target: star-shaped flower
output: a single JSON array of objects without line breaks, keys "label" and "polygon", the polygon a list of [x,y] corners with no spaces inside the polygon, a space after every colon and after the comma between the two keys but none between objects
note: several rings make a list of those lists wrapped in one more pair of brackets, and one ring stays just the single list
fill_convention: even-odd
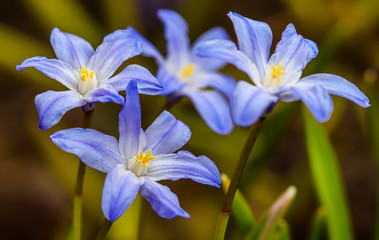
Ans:
[{"label": "star-shaped flower", "polygon": [[312,60],[319,53],[315,43],[297,34],[294,26],[290,23],[283,33],[280,41],[277,45],[274,53],[270,58],[270,51],[272,40],[272,33],[270,28],[266,23],[252,20],[230,11],[228,15],[233,22],[238,40],[239,50],[233,42],[226,40],[213,40],[198,45],[194,51],[200,56],[217,58],[227,61],[249,75],[255,86],[243,81],[238,82],[231,101],[232,115],[234,121],[237,125],[248,126],[254,123],[263,115],[271,110],[279,100],[286,101],[293,101],[300,100],[304,102],[319,123],[326,121],[330,118],[333,108],[333,103],[330,94],[338,95],[348,99],[363,107],[370,106],[368,98],[353,84],[341,77],[330,74],[314,74],[300,79],[302,71],[310,60]]},{"label": "star-shaped flower", "polygon": [[190,138],[191,133],[188,127],[165,110],[144,132],[141,128],[141,116],[139,98],[136,81],[131,81],[127,87],[125,104],[119,115],[119,126],[120,136],[118,141],[113,137],[94,130],[77,128],[59,131],[51,136],[51,140],[59,147],[65,151],[75,154],[88,166],[103,172],[107,173],[102,196],[102,208],[107,220],[114,221],[124,213],[135,198],[138,192],[148,201],[159,216],[170,219],[176,216],[189,217],[187,213],[180,207],[177,196],[167,187],[156,182],[162,180],[177,180],[183,178],[189,178],[197,182],[219,187],[221,178],[217,168],[211,160],[204,156],[197,157],[186,151],[174,152],[181,148]]},{"label": "star-shaped flower", "polygon": [[82,106],[84,111],[89,111],[93,109],[97,102],[107,102],[111,101],[119,104],[123,104],[124,100],[122,96],[117,93],[125,89],[127,84],[131,79],[138,79],[140,93],[155,95],[162,91],[162,87],[154,76],[146,69],[138,65],[130,65],[117,75],[112,76],[122,63],[128,59],[141,53],[142,49],[140,44],[129,30],[118,30],[105,37],[103,43],[94,51],[91,45],[86,41],[78,36],[63,32],[56,28],[52,30],[50,41],[58,59],[48,59],[45,57],[34,57],[27,59],[20,65],[15,68],[20,71],[28,67],[33,67],[42,72],[47,76],[56,80],[65,86],[70,90],[64,91],[48,91],[36,96],[35,103],[39,114],[40,120],[39,126],[43,131],[57,124],[65,113],[70,110]]},{"label": "star-shaped flower", "polygon": [[[159,66],[157,77],[163,87],[163,91],[161,95],[166,95],[173,101],[184,96],[189,97],[193,103],[196,109],[207,124],[211,129],[220,134],[227,134],[232,131],[233,125],[230,113],[229,103],[224,96],[230,101],[235,85],[235,80],[231,77],[226,75],[220,74],[217,70],[224,66],[225,62],[216,59],[204,58],[200,58],[195,55],[189,41],[187,24],[183,18],[175,11],[164,9],[160,9],[157,13],[165,28],[165,36],[167,43],[167,55],[165,59],[158,50],[147,40],[135,30],[131,27],[127,28],[139,36],[139,40],[143,43],[143,54],[146,56],[154,57]],[[224,29],[220,27],[216,27],[203,34],[193,45],[213,39],[229,39],[228,35]],[[216,90],[207,89],[212,88]]]}]

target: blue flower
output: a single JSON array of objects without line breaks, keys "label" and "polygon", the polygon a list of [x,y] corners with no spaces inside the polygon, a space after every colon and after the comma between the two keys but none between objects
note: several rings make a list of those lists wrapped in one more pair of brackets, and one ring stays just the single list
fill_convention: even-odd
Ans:
[{"label": "blue flower", "polygon": [[120,135],[118,141],[113,137],[94,130],[77,128],[59,131],[51,135],[51,140],[59,147],[65,151],[75,154],[88,166],[103,172],[107,173],[102,196],[102,208],[107,220],[114,221],[124,213],[135,198],[138,191],[148,201],[160,217],[170,219],[176,216],[190,217],[180,206],[176,195],[167,187],[156,182],[162,180],[177,180],[183,178],[189,178],[197,182],[219,187],[221,178],[217,168],[211,160],[204,156],[197,157],[186,151],[174,152],[181,148],[190,138],[191,133],[188,127],[168,112],[164,110],[146,131],[141,130],[141,113],[136,81],[132,80],[128,85],[126,92],[126,101],[119,115],[119,127]]},{"label": "blue flower", "polygon": [[[223,66],[225,62],[216,59],[200,58],[195,55],[191,46],[187,34],[188,30],[186,21],[177,13],[171,10],[161,9],[157,13],[165,28],[165,37],[167,41],[167,56],[165,59],[158,50],[148,41],[135,30],[131,27],[129,27],[143,44],[143,53],[145,56],[154,57],[159,66],[157,77],[163,87],[163,91],[161,95],[168,95],[168,99],[172,101],[179,99],[183,96],[189,97],[193,103],[196,109],[207,124],[211,129],[220,134],[227,134],[231,132],[233,128],[233,123],[231,118],[229,105],[224,96],[230,101],[235,85],[235,80],[229,76],[218,73],[217,70]],[[228,35],[224,29],[220,27],[216,27],[203,34],[193,45],[209,40],[216,39],[228,39]],[[212,88],[216,90],[207,89]]]},{"label": "blue flower", "polygon": [[125,89],[127,84],[131,79],[137,79],[140,93],[155,95],[162,91],[162,87],[154,76],[146,69],[138,65],[130,65],[117,75],[112,77],[114,73],[124,61],[141,53],[142,50],[141,45],[133,36],[129,30],[118,30],[105,37],[103,43],[94,51],[91,45],[83,39],[75,35],[65,33],[56,28],[52,30],[50,41],[53,48],[58,59],[48,59],[44,57],[34,57],[27,59],[20,65],[15,68],[20,71],[28,67],[33,67],[42,72],[47,76],[56,80],[65,86],[70,90],[64,91],[48,91],[36,96],[35,102],[40,118],[39,126],[43,131],[57,124],[65,113],[70,110],[77,107],[82,107],[84,111],[89,111],[93,109],[97,102],[107,102],[111,101],[119,104],[123,104],[124,100],[122,96],[117,93]]},{"label": "blue flower", "polygon": [[317,120],[322,123],[330,118],[333,108],[333,103],[330,94],[338,95],[348,99],[363,107],[370,106],[368,98],[353,84],[341,77],[330,74],[314,74],[300,79],[302,72],[308,62],[318,55],[318,50],[315,43],[297,34],[294,26],[290,23],[283,33],[280,41],[277,45],[274,53],[270,58],[270,51],[272,40],[272,33],[270,28],[266,23],[252,20],[230,11],[228,15],[232,20],[238,40],[239,50],[233,42],[226,40],[213,40],[198,45],[194,51],[200,56],[218,58],[229,62],[248,75],[252,80],[255,86],[243,81],[238,82],[231,101],[232,115],[234,121],[237,125],[248,126],[254,123],[263,115],[269,112],[279,100],[288,102],[299,100],[303,101]]}]

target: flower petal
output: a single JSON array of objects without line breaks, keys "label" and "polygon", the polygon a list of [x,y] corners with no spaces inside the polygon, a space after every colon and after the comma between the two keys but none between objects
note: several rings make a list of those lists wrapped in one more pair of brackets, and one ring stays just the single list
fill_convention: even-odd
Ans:
[{"label": "flower petal", "polygon": [[332,99],[329,94],[327,90],[325,90],[322,86],[303,83],[299,83],[294,86],[288,87],[287,91],[294,96],[292,98],[290,101],[297,100],[302,100],[309,109],[316,119],[317,121],[322,122],[329,120],[333,110],[333,104]]},{"label": "flower petal", "polygon": [[232,41],[226,40],[213,40],[211,41],[203,42],[196,45],[194,50],[196,55],[202,57],[217,58],[227,62],[233,65],[242,71],[248,74],[248,75],[253,81],[257,85],[261,85],[260,80],[261,79],[257,68],[255,65],[245,54],[238,50],[236,45]]},{"label": "flower petal", "polygon": [[233,123],[231,118],[229,105],[222,96],[221,94],[215,91],[189,91],[184,94],[190,98],[194,105],[196,109],[207,124],[212,130],[220,134],[229,134],[233,129]]},{"label": "flower petal", "polygon": [[103,82],[114,87],[117,91],[121,91],[125,90],[128,83],[133,79],[137,80],[138,89],[139,93],[151,95],[156,95],[161,93],[163,89],[159,82],[147,69],[139,65],[134,64],[128,66],[121,72],[115,76]]},{"label": "flower petal", "polygon": [[229,101],[231,100],[236,83],[235,79],[233,77],[215,72],[206,72],[204,71],[199,73],[194,76],[191,84],[194,84],[196,87],[201,88],[211,87],[217,90],[222,93],[227,97]]},{"label": "flower petal", "polygon": [[191,152],[181,150],[176,154],[160,155],[156,157],[152,162],[151,160],[147,173],[148,177],[154,181],[166,180],[170,180],[175,181],[184,178],[188,178],[200,183],[209,185],[219,187],[221,182],[221,177],[219,172],[216,166],[207,156],[202,156],[196,157]]},{"label": "flower petal", "polygon": [[127,30],[129,30],[134,37],[140,42],[142,43],[142,55],[146,56],[147,57],[153,57],[156,61],[158,65],[159,65],[163,64],[165,60],[164,59],[160,52],[155,48],[155,46],[144,37],[136,30],[133,27],[129,26],[128,26]]},{"label": "flower petal", "polygon": [[304,38],[300,35],[297,34],[295,28],[293,24],[289,24],[286,28],[282,35],[282,37],[276,47],[275,52],[271,57],[270,61],[273,65],[278,66],[281,61],[284,65],[283,70],[287,72],[283,77],[283,83],[290,83],[298,81],[301,75],[302,71],[308,63],[310,61],[318,55],[318,49],[316,44],[312,41]]},{"label": "flower petal", "polygon": [[82,66],[86,66],[91,56],[93,55],[94,51],[91,45],[86,41],[78,36],[60,31],[58,28],[53,28],[50,39],[51,44],[58,59],[63,61],[67,63],[74,69],[79,70]]},{"label": "flower petal", "polygon": [[272,33],[270,27],[266,23],[249,19],[238,14],[233,12],[229,12],[228,15],[231,20],[232,20],[234,27],[238,40],[238,44],[239,48],[256,66],[262,79],[266,73],[265,69],[270,55],[270,50],[272,42]]},{"label": "flower petal", "polygon": [[142,51],[142,44],[136,40],[134,36],[127,30],[118,30],[106,36],[102,44],[97,47],[96,51],[89,61],[88,65],[88,69],[96,72],[97,79],[100,82],[112,76],[113,74],[124,61],[141,53]]},{"label": "flower petal", "polygon": [[[218,39],[222,39],[227,40],[229,39],[229,36],[225,29],[221,27],[214,27],[203,34],[197,39],[193,45],[194,46],[202,42]],[[193,62],[196,64],[197,67],[208,70],[215,70],[220,68],[226,64],[226,62],[218,59],[212,58],[197,57],[195,54]]]},{"label": "flower petal", "polygon": [[35,103],[40,119],[39,124],[39,128],[44,131],[58,123],[65,113],[71,109],[85,105],[87,103],[85,99],[81,98],[81,96],[78,92],[74,91],[63,91],[59,92],[55,91],[48,91],[35,96]]},{"label": "flower petal", "polygon": [[190,47],[189,48],[188,29],[187,24],[183,18],[176,12],[168,9],[161,9],[157,11],[158,18],[163,22],[164,28],[165,36],[167,43],[167,61],[174,66],[174,69],[179,69],[184,63],[187,59]]},{"label": "flower petal", "polygon": [[138,153],[140,139],[141,123],[141,113],[139,97],[136,80],[131,80],[126,89],[126,100],[124,105],[119,115],[119,130],[120,134],[119,141],[119,148],[121,153],[128,159],[134,156]]},{"label": "flower petal", "polygon": [[76,155],[88,166],[102,172],[108,172],[118,164],[125,161],[119,152],[118,143],[117,139],[112,136],[107,135],[92,129],[73,128],[59,131],[50,136],[50,139],[60,148],[65,151]]},{"label": "flower petal", "polygon": [[123,215],[123,214],[134,200],[141,186],[141,182],[137,176],[133,172],[126,170],[124,165],[119,164],[110,171],[105,180],[102,197],[102,209],[105,216],[108,220],[113,222]]},{"label": "flower petal", "polygon": [[178,199],[176,195],[167,187],[153,181],[146,177],[144,183],[141,187],[140,192],[141,196],[147,200],[150,204],[154,211],[162,218],[171,219],[176,216],[180,216],[182,217],[189,218],[190,216],[180,207]]},{"label": "flower petal", "polygon": [[85,96],[85,99],[90,103],[99,101],[100,102],[113,102],[118,104],[122,104],[124,103],[124,99],[113,87],[108,85],[104,85],[104,86],[90,90]]},{"label": "flower petal", "polygon": [[79,73],[66,63],[62,61],[55,59],[48,59],[45,57],[33,57],[25,60],[22,64],[17,66],[16,69],[20,71],[28,67],[33,67],[42,72],[48,77],[56,80],[71,90],[78,89],[78,83],[80,79]]},{"label": "flower petal", "polygon": [[179,149],[187,143],[190,138],[191,134],[190,130],[187,125],[182,122],[178,120],[170,113],[164,110],[153,123],[149,126],[145,132],[147,140],[145,150],[152,150],[152,155],[166,154],[171,153]]},{"label": "flower petal", "polygon": [[318,85],[327,90],[329,94],[337,95],[348,99],[354,102],[362,107],[370,107],[369,99],[359,90],[357,86],[343,78],[339,76],[331,74],[315,74],[305,77],[300,80],[301,83],[305,83],[313,85]]},{"label": "flower petal", "polygon": [[186,84],[178,80],[177,76],[174,75],[170,73],[169,72],[164,64],[158,70],[157,74],[157,78],[163,88],[163,92],[159,95],[167,95],[176,92],[185,86]]},{"label": "flower petal", "polygon": [[232,116],[234,121],[236,125],[245,126],[249,126],[255,123],[265,112],[270,106],[278,101],[278,97],[270,94],[266,89],[254,86],[244,81],[237,82],[237,85],[233,97],[231,105],[232,107]]}]

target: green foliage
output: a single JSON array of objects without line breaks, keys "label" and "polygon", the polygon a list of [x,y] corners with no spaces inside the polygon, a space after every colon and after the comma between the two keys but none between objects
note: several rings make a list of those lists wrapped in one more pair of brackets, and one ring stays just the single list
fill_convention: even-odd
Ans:
[{"label": "green foliage", "polygon": [[349,214],[343,185],[336,155],[325,130],[320,123],[315,120],[308,110],[303,111],[306,134],[306,142],[312,175],[321,204],[327,213],[327,223],[330,239],[337,240],[348,240],[353,239],[353,236],[351,228],[350,216]]}]

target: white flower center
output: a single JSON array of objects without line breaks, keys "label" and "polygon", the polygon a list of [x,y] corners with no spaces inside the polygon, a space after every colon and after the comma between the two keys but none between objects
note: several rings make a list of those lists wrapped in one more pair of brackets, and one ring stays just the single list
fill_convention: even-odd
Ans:
[{"label": "white flower center", "polygon": [[195,70],[196,66],[193,64],[189,63],[181,69],[178,75],[178,79],[182,82],[186,82],[185,83],[189,82],[190,78]]},{"label": "white flower center", "polygon": [[152,156],[152,150],[148,150],[145,155],[142,151],[134,157],[128,161],[127,165],[127,169],[134,172],[136,175],[137,176],[142,176],[146,174],[148,169],[149,163],[149,162],[155,158],[155,156]]},{"label": "white flower center", "polygon": [[284,74],[285,76],[286,71],[283,71],[283,67],[284,65],[281,61],[276,67],[272,64],[271,63],[270,69],[271,70],[267,73],[262,82],[263,86],[264,86],[267,88],[277,87],[281,85],[282,85],[283,79]]},{"label": "white flower center", "polygon": [[78,90],[82,95],[84,95],[89,91],[92,89],[97,87],[98,86],[98,82],[97,80],[95,71],[92,71],[88,69],[84,66],[82,66],[80,70],[78,70],[81,80],[79,81]]}]

